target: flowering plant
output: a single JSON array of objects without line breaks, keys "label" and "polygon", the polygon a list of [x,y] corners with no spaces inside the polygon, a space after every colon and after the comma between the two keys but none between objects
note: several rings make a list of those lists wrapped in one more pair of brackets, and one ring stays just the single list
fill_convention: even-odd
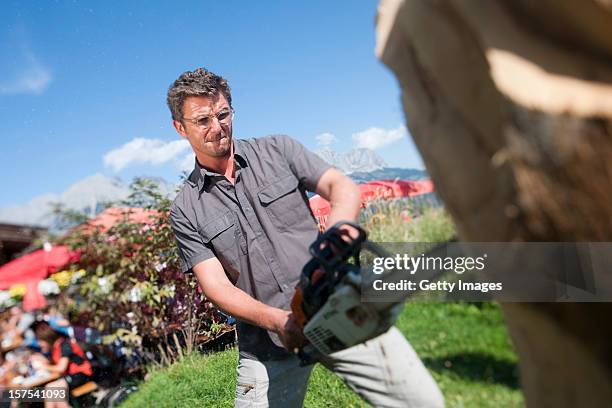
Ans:
[{"label": "flowering plant", "polygon": [[24,284],[18,283],[20,284],[15,284],[10,287],[9,292],[11,298],[17,301],[22,300],[26,292],[26,287]]},{"label": "flowering plant", "polygon": [[189,338],[202,342],[214,338],[221,326],[223,333],[234,328],[224,324],[225,316],[219,313],[198,290],[195,277],[181,273],[174,235],[169,223],[170,200],[159,193],[156,185],[147,179],[137,179],[131,184],[132,193],[125,206],[145,208],[148,212],[148,222],[130,220],[129,208],[113,226],[106,230],[99,228],[76,228],[60,242],[80,252],[80,259],[66,271],[59,272],[51,277],[61,286],[67,286],[77,274],[79,286],[73,285],[66,290],[60,300],[60,307],[70,314],[73,323],[93,327],[106,334],[108,339],[125,338],[134,347],[155,349],[159,343],[178,332],[198,331]]}]

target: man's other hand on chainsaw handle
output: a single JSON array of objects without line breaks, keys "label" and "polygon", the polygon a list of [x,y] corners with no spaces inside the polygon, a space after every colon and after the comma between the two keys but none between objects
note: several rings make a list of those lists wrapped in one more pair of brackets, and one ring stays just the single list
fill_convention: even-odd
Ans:
[{"label": "man's other hand on chainsaw handle", "polygon": [[292,312],[282,311],[284,313],[279,320],[277,329],[275,330],[284,346],[288,350],[292,352],[301,347],[306,343],[306,339],[304,336],[303,331],[294,318]]},{"label": "man's other hand on chainsaw handle", "polygon": [[[326,223],[326,227],[330,227],[340,221],[350,221],[354,222],[358,220],[361,204],[361,198],[358,186],[349,178],[333,167],[325,171],[319,180],[316,187],[316,193],[330,202],[331,207],[330,214]],[[354,238],[359,234],[356,230],[349,226],[345,227],[351,237]]]}]

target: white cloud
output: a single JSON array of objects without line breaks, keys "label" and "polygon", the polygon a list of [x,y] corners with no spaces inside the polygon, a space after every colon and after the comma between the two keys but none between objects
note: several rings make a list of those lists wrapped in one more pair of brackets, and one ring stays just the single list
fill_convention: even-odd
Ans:
[{"label": "white cloud", "polygon": [[110,167],[117,172],[133,164],[145,164],[160,165],[176,159],[186,150],[190,148],[189,143],[185,140],[179,140],[167,142],[157,139],[136,138],[131,141],[116,149],[110,151],[103,156],[104,166]]},{"label": "white cloud", "polygon": [[19,73],[13,78],[7,80],[3,80],[0,84],[0,94],[17,94],[24,93],[41,94],[48,86],[52,80],[52,76],[48,69],[43,65],[29,48],[28,44],[24,42],[20,45],[20,52],[16,57],[19,67]]},{"label": "white cloud", "polygon": [[179,161],[178,166],[181,171],[185,171],[189,173],[194,169],[195,163],[195,156],[193,152],[187,154]]},{"label": "white cloud", "polygon": [[322,147],[328,147],[332,144],[337,141],[337,139],[335,135],[331,133],[326,132],[318,135],[315,137],[317,141],[317,144]]},{"label": "white cloud", "polygon": [[387,146],[407,136],[407,132],[405,127],[403,125],[395,129],[386,129],[374,127],[365,130],[361,132],[355,133],[351,136],[355,143],[357,148],[366,148],[376,150]]},{"label": "white cloud", "polygon": [[33,198],[30,202],[18,205],[8,207],[0,208],[0,222],[12,224],[29,225],[41,225],[48,226],[51,222],[51,204],[60,200],[60,196],[55,194],[45,194]]}]

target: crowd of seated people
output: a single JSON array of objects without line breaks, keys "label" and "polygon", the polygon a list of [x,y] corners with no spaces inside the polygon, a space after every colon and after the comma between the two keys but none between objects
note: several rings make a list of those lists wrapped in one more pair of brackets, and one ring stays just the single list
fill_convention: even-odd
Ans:
[{"label": "crowd of seated people", "polygon": [[[36,314],[23,312],[19,307],[13,307],[6,313],[3,319],[0,314],[0,339],[1,343],[0,362],[0,387],[28,387],[34,384],[44,383],[46,379],[55,378],[44,386],[50,388],[64,388],[69,392],[75,388],[89,382],[93,373],[91,363],[82,349],[74,338],[74,331],[67,320],[52,307]],[[49,401],[45,403],[45,407],[70,407],[67,401]]]}]

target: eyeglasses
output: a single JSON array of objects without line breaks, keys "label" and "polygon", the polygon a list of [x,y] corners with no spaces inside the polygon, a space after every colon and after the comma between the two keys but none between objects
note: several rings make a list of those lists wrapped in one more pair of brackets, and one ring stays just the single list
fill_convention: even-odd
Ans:
[{"label": "eyeglasses", "polygon": [[234,114],[234,110],[230,108],[225,108],[213,115],[205,116],[194,118],[184,118],[182,119],[191,122],[199,127],[203,129],[207,129],[211,127],[213,122],[213,117],[217,117],[216,118],[220,124],[226,124],[230,123],[233,118]]}]

